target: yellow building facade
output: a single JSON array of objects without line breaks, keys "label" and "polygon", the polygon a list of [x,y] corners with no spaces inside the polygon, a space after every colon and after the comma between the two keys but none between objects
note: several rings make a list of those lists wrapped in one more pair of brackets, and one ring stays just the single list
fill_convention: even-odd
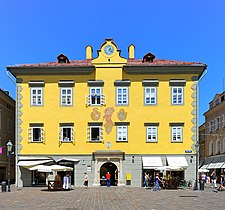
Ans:
[{"label": "yellow building facade", "polygon": [[157,171],[161,171],[165,175],[167,170],[182,171],[184,179],[195,179],[195,155],[194,146],[198,138],[198,121],[197,117],[198,109],[198,81],[206,68],[204,64],[192,62],[181,62],[156,59],[154,55],[150,53],[146,54],[142,59],[134,59],[135,48],[131,44],[128,49],[128,59],[121,57],[119,49],[112,39],[106,39],[98,51],[97,57],[93,59],[91,46],[86,46],[86,60],[69,60],[63,53],[57,57],[57,62],[8,66],[7,70],[16,77],[17,82],[16,143],[17,162],[16,179],[17,186],[28,186],[36,184],[45,183],[49,176],[48,172],[40,172],[29,169],[39,164],[49,164],[53,163],[72,166],[72,185],[81,187],[84,171],[89,175],[89,185],[98,186],[104,183],[106,171],[111,172],[111,181],[113,185],[121,186],[125,185],[142,186],[143,180],[143,173],[147,171],[153,175]]}]

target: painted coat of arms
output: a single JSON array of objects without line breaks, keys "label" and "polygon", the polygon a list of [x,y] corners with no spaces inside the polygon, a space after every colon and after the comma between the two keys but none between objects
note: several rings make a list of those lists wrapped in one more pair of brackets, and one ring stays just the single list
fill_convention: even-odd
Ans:
[{"label": "painted coat of arms", "polygon": [[98,108],[94,108],[91,114],[91,119],[95,121],[99,120],[101,116],[101,114],[98,110]]},{"label": "painted coat of arms", "polygon": [[126,120],[127,116],[127,112],[125,112],[125,111],[122,107],[117,114],[118,119],[121,121],[122,121]]}]

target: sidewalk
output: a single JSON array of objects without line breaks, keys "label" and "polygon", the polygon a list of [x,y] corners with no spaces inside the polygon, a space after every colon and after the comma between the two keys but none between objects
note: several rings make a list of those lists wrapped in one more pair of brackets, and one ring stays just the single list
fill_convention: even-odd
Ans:
[{"label": "sidewalk", "polygon": [[46,191],[47,187],[32,187],[16,188],[12,186],[12,192],[0,192],[0,209],[14,209],[18,210],[23,209],[36,210],[64,209],[89,210],[93,209],[104,210],[168,210],[195,210],[206,209],[213,210],[211,209],[224,210],[224,203],[225,191],[216,193],[211,189],[207,187],[204,191],[194,191],[190,189],[170,190],[153,191],[142,188],[122,187],[91,187],[87,189],[83,188],[75,188],[74,190],[66,191]]}]

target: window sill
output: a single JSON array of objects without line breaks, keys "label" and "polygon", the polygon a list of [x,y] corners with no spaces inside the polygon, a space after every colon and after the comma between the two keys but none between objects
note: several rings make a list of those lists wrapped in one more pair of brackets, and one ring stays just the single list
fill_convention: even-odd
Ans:
[{"label": "window sill", "polygon": [[171,143],[183,143],[183,141],[171,141]]},{"label": "window sill", "polygon": [[128,141],[116,141],[116,143],[128,143]]}]

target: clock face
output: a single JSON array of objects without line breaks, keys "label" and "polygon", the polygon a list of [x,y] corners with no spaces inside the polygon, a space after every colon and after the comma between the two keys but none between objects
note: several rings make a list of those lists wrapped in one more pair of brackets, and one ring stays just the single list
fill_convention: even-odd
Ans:
[{"label": "clock face", "polygon": [[114,50],[114,49],[111,45],[107,45],[106,47],[105,45],[104,51],[106,55],[110,55],[113,54]]}]

